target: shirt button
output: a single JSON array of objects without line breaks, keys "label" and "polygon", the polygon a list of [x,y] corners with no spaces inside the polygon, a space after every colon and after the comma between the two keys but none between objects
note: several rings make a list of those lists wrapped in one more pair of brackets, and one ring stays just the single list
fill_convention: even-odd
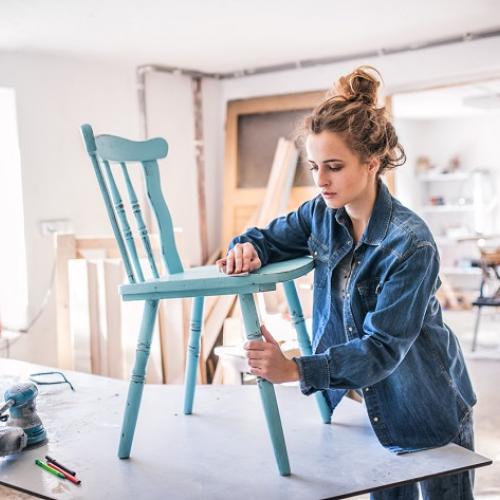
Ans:
[{"label": "shirt button", "polygon": [[379,420],[379,418],[378,417],[374,417],[373,420],[374,422],[378,422]]},{"label": "shirt button", "polygon": [[317,256],[318,254],[318,253],[316,250],[314,253],[314,256]]},{"label": "shirt button", "polygon": [[353,328],[352,327],[348,327],[349,332],[352,332],[353,330]]},{"label": "shirt button", "polygon": [[371,389],[368,387],[367,387],[363,390],[366,392],[367,392]]},{"label": "shirt button", "polygon": [[350,295],[348,292],[346,295],[346,298],[349,298],[350,296]]}]

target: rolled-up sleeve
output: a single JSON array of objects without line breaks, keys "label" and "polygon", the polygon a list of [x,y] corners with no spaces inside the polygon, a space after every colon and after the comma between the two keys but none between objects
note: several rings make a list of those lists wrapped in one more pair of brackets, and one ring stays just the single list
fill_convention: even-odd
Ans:
[{"label": "rolled-up sleeve", "polygon": [[421,330],[429,301],[434,295],[439,282],[439,259],[435,248],[430,242],[420,242],[411,254],[402,260],[383,285],[374,310],[369,312],[364,319],[362,336],[340,345],[332,346],[323,353],[298,357],[296,361],[301,379],[300,386],[303,393],[308,394],[329,388],[339,389],[360,388],[374,384],[390,375],[402,362]]}]

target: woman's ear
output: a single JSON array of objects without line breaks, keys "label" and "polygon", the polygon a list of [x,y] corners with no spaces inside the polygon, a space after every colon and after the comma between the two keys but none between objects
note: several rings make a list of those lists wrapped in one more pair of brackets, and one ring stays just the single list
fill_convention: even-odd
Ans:
[{"label": "woman's ear", "polygon": [[376,157],[372,157],[368,162],[368,169],[370,173],[375,174],[377,173],[380,167],[380,159]]}]

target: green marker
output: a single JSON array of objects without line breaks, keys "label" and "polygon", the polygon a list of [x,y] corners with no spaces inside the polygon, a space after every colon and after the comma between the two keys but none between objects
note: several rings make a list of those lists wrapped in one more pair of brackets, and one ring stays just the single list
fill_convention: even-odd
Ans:
[{"label": "green marker", "polygon": [[65,479],[65,476],[61,473],[52,468],[46,463],[38,459],[35,459],[35,463],[42,468],[47,471],[63,479]]}]

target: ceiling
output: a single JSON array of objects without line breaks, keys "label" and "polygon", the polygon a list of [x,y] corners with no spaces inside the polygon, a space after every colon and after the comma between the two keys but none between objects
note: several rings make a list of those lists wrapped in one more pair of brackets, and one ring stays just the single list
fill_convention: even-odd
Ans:
[{"label": "ceiling", "polygon": [[0,51],[25,51],[55,54],[134,64],[158,64],[194,69],[206,72],[232,72],[238,70],[325,57],[333,57],[411,45],[500,27],[500,2],[496,0],[422,0],[418,2],[404,2],[397,0],[343,2],[332,0],[176,0],[0,0]]}]

